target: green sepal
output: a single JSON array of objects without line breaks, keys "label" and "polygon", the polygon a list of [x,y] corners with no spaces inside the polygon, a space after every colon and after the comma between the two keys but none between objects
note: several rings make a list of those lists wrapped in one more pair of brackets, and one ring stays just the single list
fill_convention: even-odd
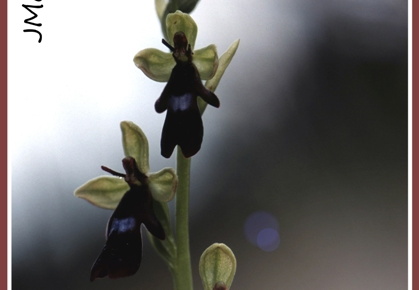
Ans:
[{"label": "green sepal", "polygon": [[[146,76],[155,81],[160,82],[167,82],[175,65],[175,61],[171,53],[167,53],[153,48],[149,48],[140,51],[135,55],[133,60],[135,64]],[[218,57],[216,47],[215,45],[210,45],[194,52],[193,61],[199,72],[201,79],[207,80],[213,77],[218,67]]]},{"label": "green sepal", "polygon": [[236,259],[233,253],[229,247],[224,244],[220,243],[215,243],[209,247],[205,250],[201,256],[199,263],[199,271],[202,282],[205,290],[213,290],[216,285],[221,285],[225,284],[229,290],[230,289],[236,270]]},{"label": "green sepal", "polygon": [[140,171],[145,175],[149,170],[149,154],[148,141],[145,135],[141,129],[137,125],[132,122],[128,121],[121,121],[120,125],[122,133],[122,141],[123,145],[124,153],[126,157],[130,156],[134,158]]},{"label": "green sepal", "polygon": [[172,70],[175,65],[175,61],[172,55],[168,53],[153,48],[150,48],[139,51],[134,57],[134,62],[137,67],[142,70],[145,75],[151,79],[158,82],[166,82],[169,80]]},{"label": "green sepal", "polygon": [[[225,71],[229,65],[232,59],[236,52],[240,42],[240,40],[235,40],[230,46],[227,50],[227,51],[223,53],[219,59],[218,64],[218,68],[214,76],[210,79],[206,81],[205,86],[208,89],[213,92],[214,92],[218,85]],[[203,113],[207,105],[207,103],[200,98],[198,98],[198,104],[201,114]]]},{"label": "green sepal", "polygon": [[208,80],[212,78],[215,74],[217,70],[219,63],[217,51],[216,47],[213,43],[204,48],[199,49],[194,51],[193,58],[193,62],[197,68],[199,73],[202,80]]},{"label": "green sepal", "polygon": [[78,197],[86,200],[92,204],[99,207],[107,209],[115,209],[118,205],[120,201],[123,196],[129,189],[128,185],[123,178],[114,177],[108,176],[101,176],[90,180],[76,189],[74,195]]},{"label": "green sepal", "polygon": [[157,218],[161,224],[167,237],[163,240],[158,239],[147,231],[147,236],[150,242],[158,254],[164,259],[171,269],[175,268],[176,246],[173,234],[170,223],[170,219],[169,208],[167,203],[162,203],[157,201],[153,201],[153,206],[154,212]]},{"label": "green sepal", "polygon": [[164,168],[158,172],[149,174],[149,187],[151,191],[154,200],[161,202],[167,202],[173,199],[176,191],[177,185],[177,176],[173,168]]},{"label": "green sepal", "polygon": [[188,41],[191,46],[193,52],[197,34],[198,29],[195,22],[191,16],[178,10],[174,13],[169,13],[166,18],[167,41],[174,47],[173,38],[175,33],[180,31],[184,33]]},{"label": "green sepal", "polygon": [[[158,82],[167,82],[176,63],[171,53],[162,51],[154,48],[148,48],[138,52],[134,57],[133,61],[138,68],[141,69],[144,74],[151,79]],[[171,13],[167,16],[166,21],[167,36],[165,36],[166,40],[173,46],[173,37],[175,33],[180,31],[184,32],[192,51],[194,48],[195,42],[197,35],[197,27],[192,17],[185,13],[178,11]],[[217,50],[215,45],[208,45],[207,47],[194,51],[193,58],[193,62],[197,68],[202,80],[210,80],[215,74],[218,67],[218,57]],[[165,4],[159,3],[160,6]]]},{"label": "green sepal", "polygon": [[173,13],[179,10],[185,13],[191,13],[194,9],[198,2],[198,0],[179,0],[175,2],[176,1],[168,0],[155,0],[155,5],[157,14],[160,21],[163,33],[166,38],[167,36],[167,32],[165,20],[168,14]]}]

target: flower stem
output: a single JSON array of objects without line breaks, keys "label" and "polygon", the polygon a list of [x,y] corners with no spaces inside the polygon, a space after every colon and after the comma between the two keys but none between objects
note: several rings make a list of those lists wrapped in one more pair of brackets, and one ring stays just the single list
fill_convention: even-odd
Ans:
[{"label": "flower stem", "polygon": [[184,157],[179,147],[178,146],[177,157],[177,166],[178,184],[176,198],[176,234],[177,258],[174,274],[175,290],[193,290],[191,265],[189,243],[189,202],[190,180],[190,169],[191,159]]}]

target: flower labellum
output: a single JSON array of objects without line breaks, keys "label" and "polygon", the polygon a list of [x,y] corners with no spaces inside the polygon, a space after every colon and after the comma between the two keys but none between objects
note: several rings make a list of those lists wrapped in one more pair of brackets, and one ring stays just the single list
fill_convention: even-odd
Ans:
[{"label": "flower labellum", "polygon": [[155,104],[155,109],[159,114],[167,110],[167,114],[163,128],[161,140],[161,155],[166,158],[170,157],[176,145],[179,145],[184,156],[188,158],[194,155],[200,150],[203,137],[203,126],[201,116],[197,102],[197,96],[201,97],[207,103],[215,107],[219,107],[220,103],[216,95],[203,86],[197,67],[192,63],[192,51],[191,46],[183,32],[176,32],[173,39],[174,47],[173,47],[163,39],[163,43],[172,51],[172,55],[176,62],[176,64],[171,73],[169,80],[164,89],[161,95]]},{"label": "flower labellum", "polygon": [[162,226],[156,217],[153,210],[153,198],[148,183],[148,179],[146,175],[139,171],[135,159],[131,157],[127,157],[123,159],[123,164],[126,174],[119,173],[102,166],[102,169],[116,176],[123,177],[129,186],[129,189],[122,198],[108,222],[106,234],[107,241],[102,251],[92,267],[90,279],[92,281],[98,278],[108,277],[114,279],[129,276],[135,274],[140,266],[142,255],[141,223],[145,225],[149,232],[161,240],[165,239],[165,233]]}]

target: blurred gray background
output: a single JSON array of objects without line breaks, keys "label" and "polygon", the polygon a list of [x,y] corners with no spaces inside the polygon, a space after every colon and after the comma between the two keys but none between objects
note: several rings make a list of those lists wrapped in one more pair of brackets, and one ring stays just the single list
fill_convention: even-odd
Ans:
[{"label": "blurred gray background", "polygon": [[[239,263],[232,289],[271,289],[390,290],[407,289],[407,222],[408,200],[407,192],[408,12],[407,1],[393,0],[325,0],[243,1],[201,0],[192,15],[199,27],[196,49],[215,42],[221,55],[236,38],[241,40],[239,49],[216,91],[221,103],[219,110],[209,106],[204,116],[205,135],[202,149],[192,161],[191,226],[192,264],[196,270],[201,252],[213,242],[224,242],[233,249]],[[48,2],[37,12],[44,40],[39,45],[34,35],[21,31],[28,28],[22,21],[31,15],[18,3],[9,6],[9,122],[12,211],[12,289],[171,289],[171,277],[164,263],[145,241],[142,265],[137,274],[127,279],[89,281],[90,268],[103,246],[105,226],[112,212],[97,208],[73,196],[74,189],[89,179],[103,174],[100,164],[122,172],[121,160],[123,156],[119,124],[123,120],[135,121],[144,131],[150,142],[150,165],[153,172],[175,164],[174,157],[167,161],[159,155],[159,142],[164,116],[154,112],[153,105],[165,85],[148,80],[133,64],[132,58],[139,50],[149,47],[165,49],[153,1],[87,1],[75,0],[70,3],[60,1]],[[196,271],[194,281],[197,290],[202,288]]]}]

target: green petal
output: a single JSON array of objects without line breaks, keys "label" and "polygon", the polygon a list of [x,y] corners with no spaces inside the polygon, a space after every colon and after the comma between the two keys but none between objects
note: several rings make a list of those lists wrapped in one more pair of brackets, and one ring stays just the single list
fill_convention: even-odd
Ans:
[{"label": "green petal", "polygon": [[[240,42],[240,40],[237,40],[233,42],[225,53],[223,53],[219,59],[218,66],[218,68],[213,78],[212,78],[205,82],[205,87],[209,89],[210,91],[214,92],[218,85],[224,73],[231,61],[236,52]],[[198,105],[200,109],[201,114],[203,113],[207,105],[207,103],[200,98],[198,98]]]},{"label": "green petal", "polygon": [[178,10],[174,13],[168,14],[166,20],[166,26],[168,38],[170,38],[166,40],[173,46],[174,45],[173,40],[175,33],[181,31],[185,33],[188,42],[191,46],[193,51],[197,35],[197,26],[195,22],[190,15],[182,12]]},{"label": "green petal", "polygon": [[175,172],[172,168],[165,168],[156,173],[151,173],[149,177],[149,186],[153,197],[156,201],[163,202],[167,202],[173,199],[176,191],[177,183],[177,176]]},{"label": "green petal", "polygon": [[193,57],[193,62],[196,66],[199,72],[200,76],[202,80],[208,80],[212,78],[217,71],[218,63],[218,57],[217,50],[215,45],[212,44],[206,47],[195,51]]},{"label": "green petal", "polygon": [[142,131],[137,125],[132,122],[128,121],[121,121],[120,125],[122,132],[122,139],[125,156],[130,156],[134,158],[140,171],[145,174],[149,171],[149,154],[148,141],[146,137]]},{"label": "green petal", "polygon": [[140,51],[136,54],[134,58],[134,62],[137,67],[142,70],[145,75],[155,81],[162,82],[166,82],[168,81],[175,63],[173,57],[170,53],[166,53],[157,49],[152,48],[148,48]]},{"label": "green petal", "polygon": [[224,244],[220,243],[215,243],[205,250],[201,256],[199,263],[199,270],[200,274],[203,284],[205,290],[213,290],[215,285],[221,285],[225,284],[228,290],[232,283],[236,270],[236,260],[234,255],[230,248]]},{"label": "green petal", "polygon": [[78,197],[86,200],[96,206],[107,209],[115,209],[119,203],[124,194],[129,190],[129,186],[124,179],[116,177],[105,176],[101,176],[90,180],[75,190],[74,195]]}]

